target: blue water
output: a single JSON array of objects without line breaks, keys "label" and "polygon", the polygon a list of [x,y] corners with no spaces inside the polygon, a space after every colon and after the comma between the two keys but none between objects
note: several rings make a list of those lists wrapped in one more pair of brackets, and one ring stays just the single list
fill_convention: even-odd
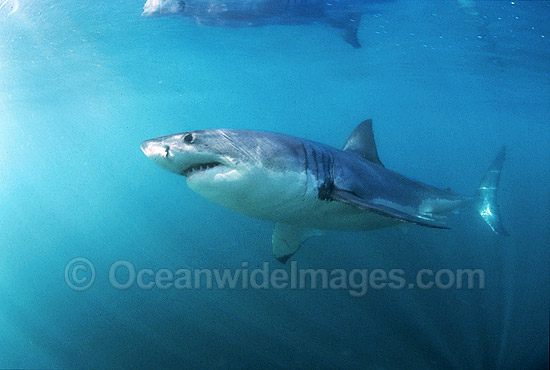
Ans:
[{"label": "blue water", "polygon": [[[550,204],[550,3],[541,1],[478,1],[462,8],[458,2],[379,1],[370,6],[359,27],[360,50],[345,43],[336,30],[322,24],[249,28],[212,28],[193,24],[178,17],[141,18],[143,1],[0,1],[0,368],[95,369],[152,368],[207,369],[496,369],[548,369]],[[486,289],[371,289],[360,298],[340,289],[139,289],[116,290],[109,282],[109,269],[116,260],[130,261],[137,269],[240,269],[246,261],[251,270],[269,261],[271,269],[282,268],[271,254],[271,223],[250,219],[213,204],[192,192],[180,177],[159,169],[138,148],[144,139],[200,128],[243,128],[282,132],[340,147],[358,122],[372,117],[380,156],[387,167],[419,180],[472,195],[499,147],[507,145],[507,156],[499,193],[502,217],[510,237],[496,237],[480,219],[467,212],[451,218],[451,230],[434,230],[415,226],[358,233],[331,232],[308,241],[293,258],[302,269],[401,269],[411,276],[422,269],[480,268],[485,272]],[[95,283],[85,291],[71,290],[63,277],[67,263],[80,256],[95,264]]]}]

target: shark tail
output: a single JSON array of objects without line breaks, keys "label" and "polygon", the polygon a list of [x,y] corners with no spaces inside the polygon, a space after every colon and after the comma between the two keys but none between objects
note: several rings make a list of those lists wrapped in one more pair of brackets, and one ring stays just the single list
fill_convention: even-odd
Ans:
[{"label": "shark tail", "polygon": [[362,48],[357,35],[361,20],[362,14],[357,12],[349,12],[344,14],[337,17],[331,17],[325,21],[330,25],[338,29],[343,30],[343,37],[346,42],[355,48]]},{"label": "shark tail", "polygon": [[499,235],[508,236],[509,234],[505,229],[501,221],[499,205],[497,203],[497,192],[500,176],[505,158],[505,146],[499,152],[484,176],[478,189],[476,195],[476,202],[475,206],[477,211],[483,219],[495,233]]}]

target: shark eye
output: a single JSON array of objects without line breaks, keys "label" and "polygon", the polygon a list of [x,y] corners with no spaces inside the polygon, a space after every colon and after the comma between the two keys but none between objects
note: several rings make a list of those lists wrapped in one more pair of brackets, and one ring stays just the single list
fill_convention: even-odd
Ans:
[{"label": "shark eye", "polygon": [[183,138],[183,141],[187,144],[192,144],[194,142],[195,138],[193,134],[189,133],[190,134],[186,134]]}]

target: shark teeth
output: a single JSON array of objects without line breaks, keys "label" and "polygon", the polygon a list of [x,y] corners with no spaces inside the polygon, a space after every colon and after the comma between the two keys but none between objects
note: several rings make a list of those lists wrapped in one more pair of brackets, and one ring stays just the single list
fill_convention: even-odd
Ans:
[{"label": "shark teeth", "polygon": [[193,165],[189,167],[182,171],[182,175],[184,176],[188,176],[196,172],[206,171],[206,170],[222,165],[221,163],[217,162],[211,162],[209,163],[205,163]]}]

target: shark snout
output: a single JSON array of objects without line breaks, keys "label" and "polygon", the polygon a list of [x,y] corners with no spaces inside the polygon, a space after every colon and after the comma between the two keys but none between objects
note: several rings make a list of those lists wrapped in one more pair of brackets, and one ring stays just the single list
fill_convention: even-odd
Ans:
[{"label": "shark snout", "polygon": [[157,140],[153,139],[154,140],[147,140],[142,143],[140,147],[144,154],[151,159],[160,158],[167,158],[170,153],[170,146],[162,143]]},{"label": "shark snout", "polygon": [[184,11],[186,5],[186,1],[176,0],[148,0],[144,6],[142,15],[145,16],[161,15],[168,14],[175,14]]},{"label": "shark snout", "polygon": [[151,142],[152,141],[148,140],[141,143],[140,147],[144,154],[149,157],[149,156],[151,152]]},{"label": "shark snout", "polygon": [[174,173],[180,174],[185,165],[182,161],[176,158],[177,151],[173,151],[169,144],[165,141],[161,139],[151,139],[143,142],[140,147],[144,154],[156,164],[164,169]]}]

